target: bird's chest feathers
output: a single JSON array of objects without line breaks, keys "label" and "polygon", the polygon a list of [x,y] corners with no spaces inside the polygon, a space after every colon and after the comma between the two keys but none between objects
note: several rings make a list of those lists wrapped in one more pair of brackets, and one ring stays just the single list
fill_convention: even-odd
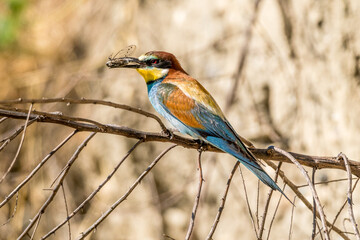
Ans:
[{"label": "bird's chest feathers", "polygon": [[164,77],[168,74],[169,70],[170,69],[154,68],[138,68],[140,69],[136,69],[143,77],[145,79],[146,83],[160,79]]}]

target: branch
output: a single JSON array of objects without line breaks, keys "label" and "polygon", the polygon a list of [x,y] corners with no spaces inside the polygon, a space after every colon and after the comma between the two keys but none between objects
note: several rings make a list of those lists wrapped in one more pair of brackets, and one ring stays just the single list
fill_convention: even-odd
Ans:
[{"label": "branch", "polygon": [[70,219],[74,217],[85,205],[86,204],[90,202],[93,198],[102,188],[113,176],[115,174],[122,164],[130,155],[142,142],[141,140],[134,145],[120,161],[115,167],[113,170],[99,186],[74,210],[71,214],[67,216],[67,218],[42,237],[41,236],[41,240],[47,239],[50,235],[55,234],[56,231],[66,223],[70,221]]},{"label": "branch", "polygon": [[[30,103],[32,104],[37,103],[41,104],[56,103],[63,102],[61,103],[72,104],[87,104],[102,105],[124,110],[129,111],[140,114],[147,117],[152,118],[158,122],[163,131],[166,131],[167,129],[158,116],[154,114],[150,113],[139,108],[132,107],[124,104],[120,104],[108,101],[92,99],[87,99],[83,98],[79,99],[63,98],[53,98],[31,99],[25,99],[19,98],[14,100],[10,100],[0,101],[0,104],[8,105],[26,103]],[[2,121],[6,119],[1,119]]]},{"label": "branch", "polygon": [[254,5],[254,11],[249,23],[245,32],[245,39],[241,50],[239,63],[238,64],[236,73],[233,76],[233,83],[231,92],[227,101],[227,102],[225,110],[226,112],[230,106],[234,103],[241,75],[243,71],[246,61],[252,36],[252,28],[256,21],[258,13],[258,11],[261,0],[256,0],[255,4]]},{"label": "branch", "polygon": [[[37,111],[33,111],[29,116],[29,121],[32,120],[39,122],[43,122],[59,124],[81,131],[98,132],[119,135],[135,139],[141,139],[145,142],[168,142],[176,144],[185,148],[194,149],[198,149],[202,146],[206,151],[217,152],[222,152],[222,151],[208,144],[200,144],[197,141],[174,134],[170,137],[166,132],[158,133],[141,131],[122,126],[108,125],[99,123],[91,120],[90,124],[88,119],[70,117],[63,115]],[[340,169],[346,171],[344,164],[335,157],[312,156],[289,152],[301,165],[319,169]],[[260,149],[250,148],[251,152],[259,159],[277,161],[291,163],[289,159],[282,155],[274,151],[270,151],[267,149]],[[27,110],[0,106],[0,116],[16,119],[26,119],[27,115]],[[360,162],[348,160],[351,169],[351,173],[360,178]]]},{"label": "branch", "polygon": [[95,229],[109,216],[112,211],[116,209],[116,207],[128,197],[136,187],[142,180],[152,169],[161,159],[164,155],[165,155],[172,149],[178,145],[173,145],[161,152],[156,158],[146,169],[137,179],[125,194],[114,203],[103,215],[96,220],[96,222],[83,232],[79,234],[81,235],[76,239],[78,240],[83,239]]},{"label": "branch", "polygon": [[[28,234],[29,230],[33,227],[36,222],[39,222],[42,215],[53,200],[57,193],[67,174],[70,169],[71,166],[78,157],[81,151],[85,148],[87,144],[92,138],[96,133],[91,133],[83,142],[77,149],[67,163],[64,169],[65,169],[60,178],[58,182],[52,190],[51,194],[42,206],[38,212],[33,219],[31,219],[29,224],[28,225],[18,238],[18,239],[22,239]],[[36,226],[35,229],[33,233],[34,234],[36,230]]]},{"label": "branch", "polygon": [[227,196],[230,186],[231,182],[236,170],[240,163],[241,162],[237,161],[236,162],[228,178],[226,186],[225,191],[221,199],[221,203],[216,216],[214,222],[208,235],[206,239],[207,240],[211,240],[215,231],[220,220],[220,218],[224,209]]},{"label": "branch", "polygon": [[314,201],[315,200],[317,208],[317,212],[319,213],[320,217],[323,226],[324,236],[325,234],[325,239],[329,240],[328,230],[326,224],[326,220],[325,215],[315,188],[310,179],[306,171],[297,160],[293,157],[287,152],[279,148],[275,147],[273,147],[274,150],[282,154],[291,160],[299,169],[305,178],[308,184],[313,196]]},{"label": "branch", "polygon": [[27,183],[50,158],[52,156],[67,142],[77,133],[77,130],[75,130],[64,140],[49,153],[31,172],[13,191],[8,195],[5,198],[0,204],[0,208],[4,206],[14,195],[18,193],[21,188]]},{"label": "branch", "polygon": [[346,167],[347,172],[349,181],[347,194],[347,198],[349,207],[348,210],[350,217],[350,219],[352,223],[357,240],[360,240],[360,235],[354,215],[353,209],[352,204],[353,206],[352,195],[352,182],[351,171],[349,166],[347,157],[345,154],[341,153],[339,154],[339,158],[341,157],[343,160]]},{"label": "branch", "polygon": [[31,104],[27,114],[26,120],[24,125],[24,129],[18,148],[16,154],[7,170],[1,178],[0,181],[0,185],[12,169],[18,157],[24,141],[27,127],[29,120],[29,116],[33,106],[33,104]]},{"label": "branch", "polygon": [[195,219],[199,203],[200,199],[201,189],[202,191],[202,185],[204,180],[202,171],[201,158],[202,151],[200,148],[199,152],[198,161],[199,181],[198,190],[195,200],[192,212],[188,229],[185,239],[188,240],[190,239],[194,226],[195,222]]},{"label": "branch", "polygon": [[[279,170],[279,175],[283,180],[284,183],[290,187],[297,196],[312,213],[313,211],[313,207],[310,202],[306,199],[304,195],[299,191],[297,186],[291,181],[286,177],[283,171]],[[346,240],[350,240],[341,230],[331,223],[325,219],[327,226],[332,227],[333,230],[340,236],[344,239]],[[271,161],[267,162],[267,166],[268,165],[275,170],[277,170],[277,166],[272,162]],[[318,212],[316,212],[316,216],[320,219],[320,216]]]}]

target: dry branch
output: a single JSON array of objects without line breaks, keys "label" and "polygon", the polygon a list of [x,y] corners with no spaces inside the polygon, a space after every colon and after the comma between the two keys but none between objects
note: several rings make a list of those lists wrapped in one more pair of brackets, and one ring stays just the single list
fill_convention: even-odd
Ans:
[{"label": "dry branch", "polygon": [[207,240],[211,240],[219,222],[223,211],[224,209],[227,196],[230,186],[231,182],[236,170],[241,162],[237,161],[236,162],[228,178],[226,186],[225,191],[221,199],[221,203],[216,216],[214,222],[208,235],[206,239]]},{"label": "dry branch", "polygon": [[198,161],[199,180],[199,182],[197,194],[195,199],[193,208],[192,212],[188,229],[185,239],[188,240],[191,238],[191,234],[192,234],[195,222],[196,215],[200,199],[201,192],[202,188],[202,185],[204,181],[202,169],[201,160],[201,156],[202,152],[200,148],[199,152]]},{"label": "dry branch", "polygon": [[[23,239],[28,233],[35,223],[40,221],[41,216],[42,216],[47,208],[53,200],[57,193],[67,174],[75,160],[77,159],[81,151],[85,148],[87,144],[92,138],[96,133],[91,133],[83,142],[77,149],[67,163],[58,182],[54,187],[52,190],[52,192],[48,198],[39,210],[37,214],[35,215],[33,219],[31,219],[29,224],[28,225],[18,238],[19,239]],[[36,230],[36,226],[33,233],[34,234]]]},{"label": "dry branch", "polygon": [[122,164],[130,155],[142,142],[140,139],[126,154],[115,167],[113,170],[101,184],[83,201],[72,213],[67,216],[67,218],[42,237],[41,240],[47,239],[47,238],[53,234],[66,223],[70,221],[70,219],[74,217],[85,205],[86,204],[90,202],[93,198],[105,185],[114,175],[120,167]]},{"label": "dry branch", "polygon": [[[207,151],[218,152],[222,152],[209,144],[200,144],[197,141],[174,134],[169,137],[169,134],[164,132],[160,133],[140,131],[128,127],[102,124],[88,119],[71,117],[52,113],[33,111],[29,116],[29,121],[34,120],[38,122],[53,123],[63,125],[80,131],[99,132],[124,136],[128,138],[141,139],[145,142],[168,142],[176,144],[186,148],[195,149],[202,147]],[[340,169],[346,171],[344,164],[335,157],[312,156],[289,152],[301,165],[319,169]],[[268,151],[268,149],[259,149],[251,148],[252,153],[258,158],[265,160],[270,160],[291,163],[289,159],[282,155],[273,151]],[[0,106],[0,116],[15,119],[26,119],[27,115],[27,110]],[[360,177],[360,162],[348,160],[353,175]]]},{"label": "dry branch", "polygon": [[[311,212],[313,212],[313,208],[311,204],[300,191],[299,191],[297,186],[285,176],[284,172],[280,170],[279,172],[279,176],[283,179],[284,183],[286,183],[293,191],[297,196]],[[324,221],[326,221],[326,225],[330,227],[345,240],[349,240],[349,239],[342,231],[327,220]],[[275,170],[277,169],[277,166],[272,162],[270,161],[266,163]],[[316,216],[320,219],[320,216],[318,212],[316,212]],[[329,232],[330,234],[330,230],[331,230],[330,228]]]},{"label": "dry branch", "polygon": [[315,201],[317,209],[318,214],[319,213],[321,221],[323,226],[323,230],[325,235],[325,239],[329,240],[330,239],[329,237],[328,230],[326,224],[326,220],[325,215],[318,196],[316,190],[309,177],[306,171],[296,159],[287,152],[279,148],[275,147],[273,147],[274,150],[282,154],[291,160],[299,169],[305,178],[308,184],[313,196],[313,198]]},{"label": "dry branch", "polygon": [[110,214],[113,210],[129,196],[136,187],[142,180],[152,169],[161,159],[163,157],[172,149],[176,147],[178,145],[172,145],[166,149],[156,157],[156,158],[146,169],[137,179],[125,194],[114,203],[103,215],[96,220],[96,222],[83,232],[79,234],[81,235],[76,239],[78,240],[83,239],[100,225]]},{"label": "dry branch", "polygon": [[347,195],[347,201],[349,206],[348,210],[351,222],[352,222],[353,227],[357,240],[360,240],[360,235],[355,218],[353,210],[352,191],[352,180],[351,171],[349,166],[347,157],[345,154],[341,153],[339,154],[339,158],[341,157],[343,160],[346,167],[347,172],[349,181]]}]

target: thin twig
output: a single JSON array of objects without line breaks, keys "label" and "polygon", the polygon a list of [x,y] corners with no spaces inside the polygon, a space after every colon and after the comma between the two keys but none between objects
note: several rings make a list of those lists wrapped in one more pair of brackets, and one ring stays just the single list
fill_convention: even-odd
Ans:
[{"label": "thin twig", "polygon": [[[319,185],[333,183],[335,182],[348,181],[348,178],[340,178],[342,179],[337,179],[325,181],[319,182],[314,183],[314,185]],[[302,184],[304,185],[299,185],[296,187],[300,188],[307,187],[309,186],[306,184]],[[352,177],[352,181],[353,180],[359,179],[356,177]]]},{"label": "thin twig", "polygon": [[40,239],[43,240],[47,238],[53,234],[74,216],[90,201],[92,200],[92,199],[113,176],[122,164],[130,155],[142,142],[142,140],[140,140],[135,144],[133,146],[120,161],[115,167],[113,170],[107,177],[85,200],[62,222],[55,227],[45,235]]},{"label": "thin twig", "polygon": [[[197,149],[202,146],[207,151],[218,152],[222,152],[222,151],[208,144],[200,144],[192,139],[186,138],[175,134],[170,138],[168,134],[162,133],[146,132],[133,129],[127,127],[110,125],[100,125],[89,124],[77,121],[77,119],[55,114],[36,112],[37,113],[32,112],[30,115],[30,119],[36,118],[36,122],[46,122],[64,125],[81,131],[98,132],[119,135],[129,138],[140,139],[144,139],[144,142],[149,142],[153,141],[158,142],[170,142],[182,146],[186,148]],[[310,167],[316,167],[317,169],[321,169],[325,168],[346,170],[344,164],[336,160],[336,157],[324,157],[312,156],[295,153],[289,153],[298,160],[300,164]],[[271,160],[291,163],[290,160],[281,154],[273,151],[269,153],[268,149],[260,149],[250,148],[249,150],[258,158],[265,160]],[[26,119],[27,115],[23,110],[13,108],[11,109],[5,109],[0,106],[0,116],[5,116],[11,118],[22,119]],[[360,162],[351,160],[349,160],[349,164],[354,175],[360,177]]]},{"label": "thin twig", "polygon": [[67,137],[57,146],[39,163],[25,179],[15,188],[13,190],[10,194],[6,196],[4,200],[0,203],[0,208],[2,207],[24,186],[37,172],[47,161],[52,156],[67,142],[79,131],[75,130]]},{"label": "thin twig", "polygon": [[26,120],[24,126],[24,130],[16,153],[10,165],[7,170],[4,174],[0,180],[0,185],[9,173],[13,167],[18,157],[24,141],[25,137],[26,130],[27,128],[27,123],[28,125],[31,109],[32,111],[33,104],[31,104],[29,108]]},{"label": "thin twig", "polygon": [[1,151],[14,139],[24,130],[25,126],[28,127],[34,123],[35,121],[36,123],[36,119],[31,119],[31,121],[30,119],[26,125],[25,124],[18,128],[14,133],[7,137],[1,140],[0,143],[4,143],[0,146],[0,151]]},{"label": "thin twig", "polygon": [[[340,214],[344,208],[346,204],[348,201],[348,199],[346,199],[343,204],[340,208],[335,217],[334,218],[333,222],[331,224],[329,229],[329,233],[330,233],[334,226]],[[354,191],[360,179],[360,178],[357,178],[357,179],[352,189],[352,193]]]},{"label": "thin twig", "polygon": [[[281,200],[283,196],[284,195],[280,194],[275,210],[269,225],[268,235],[267,236],[267,240],[269,239],[273,223],[275,219],[276,214],[278,210]],[[284,192],[286,185],[287,184],[285,184],[282,190]],[[293,202],[294,207],[295,206],[295,202]],[[279,171],[280,173],[280,170],[281,169],[277,168]]]},{"label": "thin twig", "polygon": [[239,164],[239,169],[241,177],[244,190],[244,193],[246,201],[248,212],[254,229],[257,240],[258,238],[259,240],[257,228],[255,222],[252,212],[250,204],[248,198],[247,190],[246,187],[242,172],[241,167]]},{"label": "thin twig", "polygon": [[79,234],[81,235],[77,238],[78,240],[83,239],[90,233],[100,225],[116,207],[126,199],[132,192],[141,181],[152,169],[160,160],[162,157],[172,149],[178,145],[172,145],[161,153],[147,168],[137,179],[125,194],[114,203],[104,214],[100,217],[87,229],[83,232]]},{"label": "thin twig", "polygon": [[30,221],[30,222],[18,238],[19,240],[23,238],[29,231],[33,226],[35,223],[41,216],[42,215],[53,200],[66,176],[75,160],[77,159],[80,153],[85,147],[89,141],[93,138],[96,133],[91,133],[82,143],[77,149],[69,160],[66,165],[67,167],[63,174],[56,185],[54,187],[51,194],[39,210],[37,214]]},{"label": "thin twig", "polygon": [[260,226],[259,221],[259,206],[260,190],[260,181],[258,178],[257,185],[257,190],[256,205],[255,217],[256,219],[257,228],[259,231]]},{"label": "thin twig", "polygon": [[39,225],[41,218],[42,215],[41,214],[37,220],[36,219],[36,224],[34,228],[33,232],[30,238],[30,240],[33,240],[37,229]]},{"label": "thin twig", "polygon": [[199,180],[198,190],[197,193],[193,207],[189,225],[187,233],[185,239],[188,240],[190,239],[194,226],[195,222],[195,219],[199,203],[200,199],[201,189],[202,191],[202,185],[204,180],[202,171],[201,158],[202,151],[200,148],[199,153],[198,162]]},{"label": "thin twig", "polygon": [[223,211],[224,209],[227,196],[231,183],[233,177],[236,170],[240,163],[241,162],[237,161],[236,162],[229,176],[227,181],[226,188],[223,195],[221,199],[221,203],[216,216],[214,222],[208,235],[206,239],[207,240],[211,240],[219,222]]},{"label": "thin twig", "polygon": [[10,100],[0,101],[0,104],[9,104],[32,103],[44,104],[51,103],[57,103],[62,102],[68,104],[87,104],[102,105],[124,110],[129,111],[140,114],[147,117],[152,118],[158,122],[160,126],[163,131],[167,131],[166,127],[158,116],[154,114],[150,113],[139,108],[132,107],[124,104],[120,104],[109,101],[93,99],[87,99],[83,98],[79,99],[63,98],[53,98],[31,99],[25,99],[19,98],[14,100]]},{"label": "thin twig", "polygon": [[294,203],[292,207],[291,216],[291,218],[289,230],[289,234],[288,238],[289,240],[291,239],[292,231],[293,218],[294,214],[295,204],[296,197],[295,195],[293,202]]},{"label": "thin twig", "polygon": [[[62,191],[64,200],[64,202],[66,213],[67,219],[69,215],[69,213],[68,206],[66,196],[64,186],[62,182],[61,187]],[[69,240],[71,240],[71,228],[70,221],[67,221],[68,225],[68,234]]]},{"label": "thin twig", "polygon": [[[314,197],[313,199],[313,219],[312,236],[312,240],[316,239],[315,238],[316,232],[316,222],[317,224],[316,217],[316,203]],[[314,185],[315,181],[315,178],[316,168],[313,168],[312,171],[312,182]]]},{"label": "thin twig", "polygon": [[8,224],[15,215],[17,209],[18,199],[18,195],[19,195],[17,191],[16,196],[14,209],[12,214],[6,222],[0,225],[0,228],[5,225]]},{"label": "thin twig", "polygon": [[[262,219],[259,230],[259,239],[262,239],[262,237],[264,230],[265,223],[269,206],[273,191],[274,191],[271,187],[270,189],[266,201],[263,214],[262,215]],[[276,184],[278,177],[279,173],[282,163],[281,161],[278,165],[276,172],[275,179],[274,177],[274,181]]]},{"label": "thin twig", "polygon": [[351,170],[349,166],[348,160],[346,155],[342,153],[341,152],[338,156],[340,159],[340,156],[343,160],[347,171],[349,181],[347,194],[347,198],[348,206],[349,206],[348,211],[353,227],[357,240],[360,240],[360,235],[354,215],[353,209],[352,194],[352,179]]},{"label": "thin twig", "polygon": [[0,125],[2,123],[7,119],[9,118],[6,117],[4,117],[0,119]]},{"label": "thin twig", "polygon": [[245,37],[244,42],[241,49],[239,62],[238,64],[236,73],[233,76],[233,84],[231,88],[231,92],[228,99],[226,106],[225,111],[232,105],[235,99],[241,75],[243,71],[246,61],[252,36],[252,31],[253,25],[254,25],[257,18],[258,12],[259,7],[261,0],[256,0],[254,4],[254,8],[253,13],[246,30],[245,33]]},{"label": "thin twig", "polygon": [[285,151],[281,149],[276,147],[272,147],[274,150],[282,154],[290,159],[298,168],[301,172],[305,178],[307,182],[312,193],[314,199],[315,199],[317,207],[317,212],[319,213],[322,224],[325,237],[326,240],[329,240],[328,229],[327,229],[325,216],[318,196],[314,186],[311,181],[306,171],[301,165],[292,155]]},{"label": "thin twig", "polygon": [[[279,175],[283,180],[283,182],[287,184],[297,196],[312,213],[313,210],[312,205],[304,196],[298,189],[296,185],[286,177],[283,171],[281,171],[280,170]],[[334,231],[345,240],[350,240],[341,230],[326,220],[326,223],[328,227],[332,226]],[[275,170],[277,168],[275,164],[270,161],[266,161],[266,162],[269,166]],[[318,212],[316,214],[318,219],[320,219],[320,216]]]}]

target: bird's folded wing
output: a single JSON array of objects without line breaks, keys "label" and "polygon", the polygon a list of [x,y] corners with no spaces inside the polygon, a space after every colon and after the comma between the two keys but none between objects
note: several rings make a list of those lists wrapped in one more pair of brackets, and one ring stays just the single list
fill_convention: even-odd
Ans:
[{"label": "bird's folded wing", "polygon": [[[181,122],[190,130],[222,150],[230,153],[246,162],[256,168],[260,167],[258,164],[256,159],[241,141],[234,130],[229,123],[224,117],[220,116],[213,111],[211,107],[206,106],[202,103],[184,93],[177,85],[170,83],[161,83],[158,87],[158,91],[163,94],[159,94],[159,101],[167,113]],[[202,97],[208,96],[208,99],[203,99],[203,102],[213,101],[213,98],[209,94]],[[213,105],[218,106],[215,102]]]}]

